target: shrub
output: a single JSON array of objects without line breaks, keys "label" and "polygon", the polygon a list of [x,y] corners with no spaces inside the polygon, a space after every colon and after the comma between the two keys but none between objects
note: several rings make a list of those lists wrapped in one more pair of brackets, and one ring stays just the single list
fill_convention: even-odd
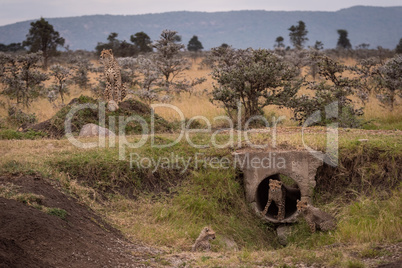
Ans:
[{"label": "shrub", "polygon": [[238,111],[239,107],[238,103],[241,103],[241,107],[245,113],[243,120],[246,121],[255,116],[263,115],[263,108],[268,105],[287,106],[291,98],[294,98],[301,86],[301,80],[297,78],[299,71],[285,62],[282,57],[276,55],[265,49],[242,49],[236,50],[229,47],[225,48],[220,47],[212,49],[216,62],[212,72],[212,76],[219,84],[214,86],[211,101],[221,103],[228,114],[232,115]]},{"label": "shrub", "polygon": [[[323,120],[315,120],[315,122],[308,122],[308,126],[315,124],[322,125],[331,122],[338,122],[340,127],[361,127],[357,116],[363,115],[363,108],[355,108],[351,98],[360,88],[361,84],[358,78],[348,78],[347,74],[354,71],[353,69],[336,61],[325,55],[317,55],[313,57],[317,63],[319,76],[321,80],[307,83],[308,88],[314,92],[314,96],[302,95],[302,96],[291,100],[290,106],[294,109],[294,119],[298,121],[302,124],[317,111],[328,111],[332,115],[326,114]],[[329,107],[333,108],[337,107],[337,112],[334,108],[329,111]],[[328,105],[335,103],[333,107]]]},{"label": "shrub", "polygon": [[10,106],[8,110],[8,117],[9,119],[12,123],[21,125],[26,124],[32,124],[37,122],[38,120],[35,113],[24,113],[21,109],[14,107],[16,106]]},{"label": "shrub", "polygon": [[378,93],[377,97],[384,106],[390,109],[392,112],[396,103],[397,96],[402,97],[402,55],[398,54],[393,58],[387,61],[384,65],[379,67],[374,74],[374,79],[378,82],[377,91]]}]

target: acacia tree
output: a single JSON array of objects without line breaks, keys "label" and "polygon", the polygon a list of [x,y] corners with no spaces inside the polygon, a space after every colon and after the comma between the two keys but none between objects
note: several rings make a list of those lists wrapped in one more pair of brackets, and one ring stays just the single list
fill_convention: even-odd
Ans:
[{"label": "acacia tree", "polygon": [[143,32],[138,32],[134,35],[131,35],[130,37],[130,41],[136,45],[139,52],[142,53],[152,52],[151,41],[150,37],[144,32],[142,31]]},{"label": "acacia tree", "polygon": [[376,75],[377,70],[377,66],[381,64],[379,57],[371,57],[369,58],[360,60],[357,65],[353,69],[358,75],[360,82],[362,85],[356,93],[356,94],[362,102],[365,105],[369,99],[371,94],[376,88],[377,84],[374,78]]},{"label": "acacia tree", "polygon": [[103,49],[112,49],[113,51],[114,56],[119,57],[128,57],[136,55],[138,53],[138,49],[136,45],[128,43],[126,40],[122,41],[118,39],[117,40],[118,35],[119,34],[115,32],[111,32],[107,38],[108,42],[106,43],[98,42],[97,47],[96,45],[95,49],[98,55],[100,55]]},{"label": "acacia tree", "polygon": [[216,80],[219,85],[214,85],[211,101],[221,103],[230,117],[234,112],[238,110],[238,102],[240,102],[245,112],[244,119],[246,121],[252,117],[263,114],[263,108],[268,105],[287,106],[290,99],[294,98],[301,85],[301,80],[297,78],[299,73],[295,67],[287,64],[281,57],[265,49],[261,49],[255,50],[250,48],[245,50],[241,49],[237,50],[229,47],[227,48],[215,48],[211,50],[215,56],[216,62],[212,72],[212,78]]},{"label": "acacia tree", "polygon": [[[121,69],[121,73],[122,83],[126,84],[127,85],[131,88],[135,86],[138,82],[137,77],[138,79],[138,75],[136,73],[137,69],[138,71],[138,66],[137,59],[132,57],[121,57],[123,58],[118,58],[116,59]],[[140,56],[137,57],[141,57],[141,54]]]},{"label": "acacia tree", "polygon": [[12,43],[8,45],[2,44],[0,42],[0,51],[5,52],[12,52],[23,51],[25,50],[21,43]]},{"label": "acacia tree", "polygon": [[396,101],[397,96],[402,97],[402,55],[398,54],[396,56],[389,60],[383,65],[375,69],[373,74],[373,78],[377,83],[376,89],[377,93],[377,97],[383,105],[391,111],[394,109]]},{"label": "acacia tree", "polygon": [[137,71],[139,74],[139,78],[137,81],[140,89],[135,92],[141,99],[149,104],[156,101],[168,102],[173,96],[172,94],[178,95],[183,92],[187,92],[191,93],[195,86],[204,82],[206,79],[202,77],[190,81],[184,78],[183,77],[183,72],[189,69],[190,65],[187,59],[183,58],[180,52],[184,49],[184,45],[177,40],[181,40],[176,31],[164,30],[161,34],[160,39],[155,41],[152,45],[155,48],[156,52],[148,55],[140,55],[136,60]]},{"label": "acacia tree", "polygon": [[69,59],[69,63],[72,65],[71,68],[73,72],[71,75],[72,75],[72,81],[76,84],[82,89],[86,89],[91,86],[90,84],[90,80],[88,74],[88,73],[92,68],[93,70],[93,65],[88,58],[81,56],[76,56]]},{"label": "acacia tree", "polygon": [[43,59],[44,61],[43,68],[47,70],[48,62],[49,58],[58,54],[57,48],[59,45],[63,46],[65,42],[64,38],[60,37],[59,32],[55,31],[52,25],[47,22],[43,17],[39,20],[31,23],[31,27],[28,34],[26,35],[27,39],[23,42],[23,46],[29,47],[29,52],[34,52],[43,51]]},{"label": "acacia tree", "polygon": [[324,48],[324,44],[320,41],[317,40],[314,45],[313,48],[314,49],[320,51],[318,50],[323,50]]},{"label": "acacia tree", "polygon": [[13,56],[2,53],[0,53],[0,61],[3,68],[1,70],[1,81],[5,86],[4,90],[1,93],[8,96],[11,100],[16,99],[17,105],[21,104],[26,107],[29,107],[33,100],[39,97],[44,87],[42,82],[48,79],[47,75],[39,71],[39,63],[42,59],[42,51],[37,53],[32,53],[25,55]]},{"label": "acacia tree", "polygon": [[349,67],[338,62],[325,55],[319,54],[313,55],[312,59],[316,62],[318,70],[318,74],[322,80],[310,82],[307,84],[307,88],[313,91],[315,95],[303,95],[297,98],[293,99],[290,105],[294,110],[294,119],[302,123],[311,115],[317,111],[325,111],[326,106],[336,101],[338,105],[338,122],[341,127],[359,127],[361,123],[357,120],[356,116],[364,114],[362,108],[355,108],[354,104],[351,98],[362,86],[358,77],[350,78],[345,73],[354,71],[354,67]]},{"label": "acacia tree", "polygon": [[197,36],[195,34],[190,40],[187,46],[187,49],[188,51],[197,52],[203,49],[202,43],[199,41]]},{"label": "acacia tree", "polygon": [[395,50],[396,53],[398,54],[402,54],[402,37],[399,41],[399,42],[396,47]]},{"label": "acacia tree", "polygon": [[290,32],[289,34],[290,40],[293,45],[296,49],[302,49],[304,45],[305,42],[308,41],[307,35],[308,31],[306,30],[306,26],[304,22],[303,21],[299,21],[297,26],[293,25],[288,29]]},{"label": "acacia tree", "polygon": [[66,94],[69,94],[69,90],[68,85],[72,83],[72,82],[69,78],[71,75],[71,71],[69,68],[61,66],[60,64],[55,64],[50,67],[50,74],[54,79],[53,83],[52,84],[49,89],[48,98],[49,102],[53,102],[60,96],[62,103],[63,105],[64,103],[64,98]]},{"label": "acacia tree", "polygon": [[196,85],[203,83],[206,79],[201,78],[190,81],[183,79],[183,72],[189,69],[190,65],[189,61],[181,56],[181,53],[185,46],[177,41],[182,39],[180,37],[176,31],[164,30],[161,34],[160,39],[155,41],[152,46],[156,49],[156,52],[151,59],[154,63],[154,65],[158,72],[162,77],[162,81],[159,85],[169,94],[173,93],[178,94],[184,91],[189,91]]},{"label": "acacia tree", "polygon": [[349,39],[348,38],[348,33],[347,31],[343,29],[341,29],[337,30],[339,37],[337,44],[337,48],[347,49],[351,49],[352,46]]},{"label": "acacia tree", "polygon": [[159,86],[163,83],[161,75],[156,65],[156,61],[154,55],[151,57],[147,57],[141,56],[137,57],[138,72],[139,72],[142,78],[138,82],[140,89],[136,93],[140,98],[143,101],[150,105],[152,103],[156,101],[160,101],[165,102],[169,100],[170,96],[166,94],[164,90]]},{"label": "acacia tree", "polygon": [[184,45],[177,42],[178,38],[177,31],[165,30],[160,34],[160,39],[155,41],[153,44],[153,46],[156,50],[154,61],[159,72],[163,76],[164,80],[164,86],[168,92],[172,90],[171,86],[174,86],[173,79],[180,75],[184,71],[189,69],[190,67],[189,61],[181,57],[180,52],[184,49]]},{"label": "acacia tree", "polygon": [[[308,74],[312,76],[313,80],[315,80],[318,72],[318,67],[317,60],[318,56],[322,54],[322,53],[319,48],[315,48],[318,46],[313,46],[315,47],[310,48],[309,52],[309,56],[307,59],[308,73]],[[318,40],[316,43],[317,44]]]},{"label": "acacia tree", "polygon": [[276,48],[280,49],[285,48],[284,42],[283,44],[284,38],[282,36],[278,36],[275,41],[274,48]]}]

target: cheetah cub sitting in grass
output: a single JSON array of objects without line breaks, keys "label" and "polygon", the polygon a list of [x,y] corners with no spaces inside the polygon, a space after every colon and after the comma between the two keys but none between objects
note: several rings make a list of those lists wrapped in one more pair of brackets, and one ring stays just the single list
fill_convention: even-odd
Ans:
[{"label": "cheetah cub sitting in grass", "polygon": [[215,239],[215,232],[209,227],[204,227],[201,232],[199,236],[196,240],[191,249],[191,251],[195,252],[196,251],[210,251],[211,247],[209,240],[214,239]]},{"label": "cheetah cub sitting in grass", "polygon": [[305,201],[303,201],[297,200],[297,211],[303,215],[310,228],[311,232],[313,233],[318,229],[322,230],[323,231],[334,230],[336,227],[336,223],[334,217],[327,213],[322,211],[319,209],[310,205]]},{"label": "cheetah cub sitting in grass", "polygon": [[266,215],[270,206],[271,204],[273,200],[278,208],[278,213],[276,217],[279,220],[283,220],[285,216],[285,210],[286,192],[286,188],[284,187],[282,182],[278,180],[270,179],[269,182],[268,201],[263,211],[262,210],[262,215]]}]

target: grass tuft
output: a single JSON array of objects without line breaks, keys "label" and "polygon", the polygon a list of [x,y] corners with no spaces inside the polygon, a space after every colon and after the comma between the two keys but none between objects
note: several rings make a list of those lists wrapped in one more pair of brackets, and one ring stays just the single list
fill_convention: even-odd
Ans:
[{"label": "grass tuft", "polygon": [[63,210],[65,209],[55,208],[47,208],[43,210],[45,211],[45,212],[50,215],[56,216],[64,220],[66,220],[67,215],[68,215],[67,211]]},{"label": "grass tuft", "polygon": [[402,238],[402,191],[398,190],[395,190],[390,198],[385,200],[373,199],[366,197],[362,197],[357,201],[352,203],[343,210],[339,216],[340,220],[336,234],[337,240],[347,243],[391,243],[400,241]]},{"label": "grass tuft", "polygon": [[40,139],[47,136],[47,134],[41,131],[38,131],[30,130],[26,132],[21,132],[9,129],[3,129],[5,130],[0,130],[0,140],[21,140],[30,139],[28,140]]}]

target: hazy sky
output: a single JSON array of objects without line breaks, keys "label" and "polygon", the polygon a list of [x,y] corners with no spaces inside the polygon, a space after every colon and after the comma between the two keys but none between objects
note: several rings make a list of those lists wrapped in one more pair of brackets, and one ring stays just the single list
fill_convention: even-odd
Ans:
[{"label": "hazy sky", "polygon": [[209,12],[220,11],[243,10],[284,10],[288,11],[297,10],[328,11],[334,11],[356,5],[383,6],[402,6],[402,0],[333,0],[329,1],[317,0],[210,0],[199,1],[187,0],[176,0],[172,1],[160,0],[0,0],[0,25],[4,25],[26,20],[37,19],[41,17],[47,18],[102,14],[127,15],[153,13],[158,13],[170,11],[205,11]]}]

